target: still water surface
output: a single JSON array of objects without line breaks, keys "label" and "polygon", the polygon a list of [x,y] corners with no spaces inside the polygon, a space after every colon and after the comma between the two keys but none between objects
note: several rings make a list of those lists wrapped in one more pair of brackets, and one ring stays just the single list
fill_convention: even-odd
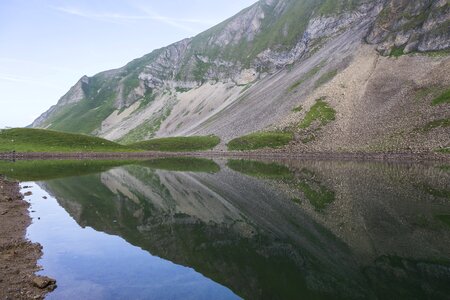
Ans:
[{"label": "still water surface", "polygon": [[32,185],[31,207],[33,223],[28,230],[28,238],[43,245],[44,256],[39,262],[44,268],[40,273],[57,279],[58,288],[47,297],[53,299],[366,299],[448,299],[450,294],[450,167],[439,163],[421,164],[390,164],[370,162],[296,161],[268,162],[220,159],[216,160],[170,158],[147,161],[78,162],[74,161],[0,163],[0,172],[19,179],[26,185]]}]

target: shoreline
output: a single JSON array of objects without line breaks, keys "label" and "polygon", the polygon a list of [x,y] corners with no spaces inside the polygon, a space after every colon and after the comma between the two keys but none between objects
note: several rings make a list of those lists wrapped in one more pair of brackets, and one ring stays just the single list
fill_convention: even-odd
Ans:
[{"label": "shoreline", "polygon": [[20,191],[20,187],[19,182],[8,180],[0,174],[0,299],[44,299],[45,295],[56,287],[54,280],[46,277],[34,275],[40,268],[36,262],[42,257],[42,246],[37,243],[33,243],[26,239],[26,231],[32,220],[28,212],[29,204],[24,198]]},{"label": "shoreline", "polygon": [[306,160],[344,160],[367,161],[409,161],[413,162],[428,161],[450,161],[450,155],[441,153],[429,152],[381,152],[377,153],[357,152],[304,152],[266,151],[262,150],[254,151],[213,151],[183,152],[42,152],[0,153],[0,160],[33,160],[56,159],[103,159],[140,158],[145,159],[186,156],[190,157],[231,158],[247,158],[251,159],[266,158],[280,158]]}]

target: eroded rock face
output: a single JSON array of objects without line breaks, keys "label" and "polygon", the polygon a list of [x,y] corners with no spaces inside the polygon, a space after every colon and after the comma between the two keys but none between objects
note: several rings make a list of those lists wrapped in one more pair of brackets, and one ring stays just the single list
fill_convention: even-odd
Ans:
[{"label": "eroded rock face", "polygon": [[[241,42],[243,39],[249,42],[253,41],[255,37],[261,30],[262,20],[266,17],[262,5],[255,5],[249,9],[242,14],[240,18],[234,18],[227,24],[223,30],[216,35],[211,37],[207,44],[221,47],[225,47],[231,44],[235,45]],[[269,2],[275,2],[274,0]]]},{"label": "eroded rock face", "polygon": [[383,55],[389,55],[393,48],[403,48],[405,53],[416,51],[422,52],[440,50],[446,49],[450,47],[450,8],[447,0],[416,0],[412,1],[402,0],[388,0],[384,5],[383,9],[378,16],[373,28],[367,37],[367,42],[374,44],[379,44],[378,49]]},{"label": "eroded rock face", "polygon": [[85,98],[86,96],[85,90],[89,84],[89,79],[90,78],[85,75],[77,82],[75,86],[73,86],[65,96],[61,98],[61,104],[68,104],[75,103]]}]

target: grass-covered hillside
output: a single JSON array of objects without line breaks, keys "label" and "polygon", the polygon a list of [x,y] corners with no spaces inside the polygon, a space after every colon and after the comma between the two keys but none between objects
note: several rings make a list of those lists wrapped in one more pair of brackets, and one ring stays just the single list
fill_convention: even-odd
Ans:
[{"label": "grass-covered hillside", "polygon": [[137,149],[124,146],[114,142],[100,138],[85,135],[60,132],[50,130],[21,128],[16,128],[12,129],[0,130],[0,152],[9,152],[13,151],[20,152],[115,152],[138,151]]},{"label": "grass-covered hillside", "polygon": [[127,145],[124,145],[101,138],[86,135],[61,132],[51,130],[22,128],[0,130],[0,152],[10,152],[14,151],[19,152],[129,152],[150,151],[183,152],[209,150],[213,148],[219,144],[220,139],[216,136],[169,137],[149,140]]}]

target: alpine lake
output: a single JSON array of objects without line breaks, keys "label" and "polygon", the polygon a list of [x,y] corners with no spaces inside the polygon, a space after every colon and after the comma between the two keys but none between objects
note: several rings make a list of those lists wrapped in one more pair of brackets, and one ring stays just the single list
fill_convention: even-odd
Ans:
[{"label": "alpine lake", "polygon": [[20,181],[24,192],[31,191],[32,195],[24,198],[31,203],[30,212],[33,221],[27,231],[27,239],[43,245],[43,255],[38,263],[43,267],[39,274],[56,278],[58,286],[46,299],[385,299],[450,299],[450,166],[439,162],[413,163],[402,162],[394,163],[345,161],[216,159],[171,157],[148,160],[55,160],[0,162],[0,174]]}]

